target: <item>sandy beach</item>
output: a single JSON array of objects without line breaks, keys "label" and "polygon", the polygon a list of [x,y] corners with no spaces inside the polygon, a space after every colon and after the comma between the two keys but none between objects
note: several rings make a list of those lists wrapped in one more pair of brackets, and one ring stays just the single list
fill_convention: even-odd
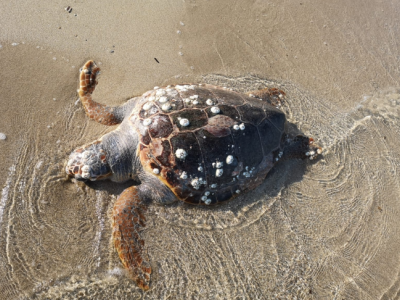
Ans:
[{"label": "sandy beach", "polygon": [[[400,122],[400,44],[400,2],[392,1],[285,1],[270,0],[234,1],[181,0],[177,1],[33,1],[17,3],[10,1],[3,3],[0,12],[0,130],[6,137],[0,144],[0,299],[372,299],[398,299],[400,292],[400,220]],[[77,95],[79,69],[89,59],[94,59],[102,70],[93,99],[111,106],[116,106],[157,86],[182,83],[211,83],[244,92],[270,86],[280,87],[288,96],[282,110],[301,131],[315,139],[324,149],[321,160],[311,163],[295,160],[277,165],[258,188],[225,204],[213,208],[194,207],[179,203],[166,206],[149,205],[144,237],[153,272],[149,291],[143,292],[127,277],[112,243],[111,232],[111,212],[115,199],[129,184],[97,182],[86,185],[67,180],[64,167],[69,154],[75,148],[91,141],[116,128],[101,125],[87,118]]]}]

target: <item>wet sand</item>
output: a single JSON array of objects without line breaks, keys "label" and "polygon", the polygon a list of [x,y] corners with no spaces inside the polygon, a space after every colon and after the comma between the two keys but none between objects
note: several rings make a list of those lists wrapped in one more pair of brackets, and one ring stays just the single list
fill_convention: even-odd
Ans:
[{"label": "wet sand", "polygon": [[[106,1],[71,3],[35,0],[28,3],[4,3],[0,15],[0,106],[2,111],[0,131],[6,134],[7,140],[0,140],[0,189],[0,299],[297,299],[397,299],[400,292],[399,215],[400,188],[398,176],[400,162],[399,89],[399,3],[392,1],[332,1],[320,4],[309,1],[219,1],[121,2],[117,5]],[[313,163],[294,161],[278,165],[259,188],[224,205],[212,208],[192,207],[178,203],[166,207],[150,205],[145,235],[146,247],[154,270],[150,290],[144,294],[127,278],[111,242],[110,213],[116,197],[127,185],[117,185],[105,182],[87,186],[65,180],[64,163],[72,150],[114,129],[90,121],[85,115],[76,95],[79,69],[87,59],[94,59],[103,70],[94,97],[101,103],[117,105],[156,86],[187,82],[220,84],[243,92],[269,85],[280,86],[288,95],[284,109],[291,122],[318,141],[324,149],[323,158]],[[70,13],[64,9],[70,5],[73,9]]]}]

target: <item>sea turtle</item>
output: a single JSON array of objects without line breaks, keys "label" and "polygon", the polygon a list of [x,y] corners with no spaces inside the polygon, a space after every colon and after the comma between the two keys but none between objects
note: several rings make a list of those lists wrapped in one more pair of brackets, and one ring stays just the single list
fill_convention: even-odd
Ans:
[{"label": "sea turtle", "polygon": [[202,205],[211,205],[224,202],[259,185],[271,169],[278,161],[290,158],[313,159],[321,152],[321,148],[313,144],[313,139],[300,135],[290,139],[286,133],[286,119],[284,114],[278,107],[285,93],[277,89],[266,89],[243,94],[224,88],[207,84],[191,84],[156,87],[140,96],[133,98],[120,107],[108,107],[92,100],[92,95],[97,83],[96,78],[100,70],[93,61],[88,61],[81,70],[79,96],[87,115],[101,124],[110,125],[121,124],[117,129],[105,135],[96,141],[78,148],[70,154],[66,167],[67,174],[77,180],[90,181],[108,178],[118,183],[132,179],[138,183],[124,190],[115,203],[113,210],[113,233],[114,243],[123,264],[132,278],[144,291],[149,288],[151,268],[143,248],[144,244],[140,234],[145,225],[146,204],[151,200],[164,204],[171,203],[177,199],[191,204]]}]

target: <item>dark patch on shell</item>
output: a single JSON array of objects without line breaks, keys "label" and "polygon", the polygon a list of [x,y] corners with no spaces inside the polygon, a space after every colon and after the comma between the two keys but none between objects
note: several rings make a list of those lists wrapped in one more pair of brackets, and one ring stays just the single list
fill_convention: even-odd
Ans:
[{"label": "dark patch on shell", "polygon": [[263,151],[261,146],[261,142],[258,131],[257,127],[251,124],[245,123],[245,130],[233,130],[232,135],[234,139],[234,144],[238,146],[234,149],[238,153],[239,161],[243,163],[244,167],[248,167],[250,169],[257,166],[261,161],[263,157]]},{"label": "dark patch on shell", "polygon": [[179,185],[179,182],[175,173],[171,170],[167,170],[163,175],[165,176],[165,180],[167,181],[170,186],[175,187]]},{"label": "dark patch on shell", "polygon": [[250,105],[251,104],[247,104],[240,106],[236,107],[236,108],[239,112],[241,116],[241,120],[244,122],[250,123],[254,125],[258,125],[265,117],[265,113],[263,109],[259,107],[255,107]]}]

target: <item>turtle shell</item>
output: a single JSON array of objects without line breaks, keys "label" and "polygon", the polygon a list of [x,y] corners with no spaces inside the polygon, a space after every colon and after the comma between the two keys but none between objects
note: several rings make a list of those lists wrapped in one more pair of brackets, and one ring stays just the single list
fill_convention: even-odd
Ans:
[{"label": "turtle shell", "polygon": [[144,170],[152,173],[171,189],[180,200],[193,204],[213,204],[225,201],[240,193],[259,185],[273,166],[279,152],[286,119],[283,112],[264,101],[220,87],[206,85],[175,85],[146,92],[136,106],[129,118],[132,125],[139,133],[139,143],[137,152]]}]

